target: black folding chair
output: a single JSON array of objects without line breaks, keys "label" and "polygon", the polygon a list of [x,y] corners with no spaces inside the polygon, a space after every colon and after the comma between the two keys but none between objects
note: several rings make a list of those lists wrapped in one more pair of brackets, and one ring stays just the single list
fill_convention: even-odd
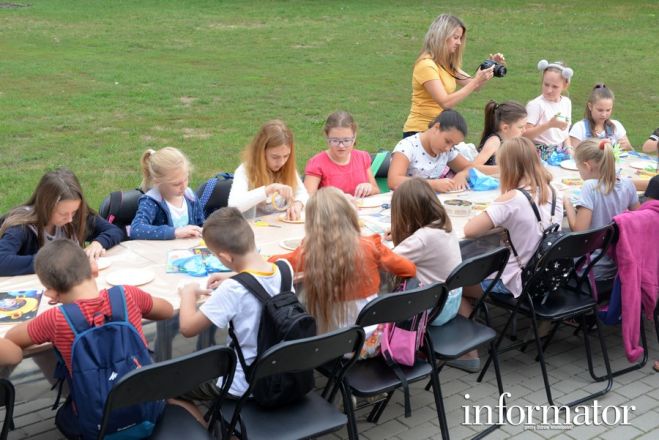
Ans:
[{"label": "black folding chair", "polygon": [[[364,332],[359,326],[353,326],[314,337],[282,342],[270,348],[255,361],[248,376],[249,388],[239,400],[225,400],[220,408],[221,416],[228,425],[225,435],[236,435],[243,439],[295,439],[315,437],[339,430],[347,424],[349,439],[357,439],[357,434],[354,417],[352,415],[352,401],[343,378],[347,370],[353,365],[364,342]],[[336,389],[342,393],[345,414],[313,390],[302,399],[292,404],[277,408],[264,408],[248,397],[256,380],[276,374],[309,370],[344,357],[347,354],[349,358],[337,373]]]},{"label": "black folding chair", "polygon": [[15,397],[15,390],[13,385],[9,380],[2,378],[0,381],[0,407],[5,406],[5,416],[4,421],[0,435],[0,440],[6,440],[8,436],[9,431],[14,429],[13,416]]},{"label": "black folding chair", "polygon": [[128,239],[129,235],[128,230],[137,211],[139,198],[144,194],[140,189],[131,189],[133,190],[111,192],[101,203],[98,211],[99,215],[111,223],[119,227],[124,233],[124,238]]},{"label": "black folding chair", "polygon": [[[404,388],[407,384],[431,378],[439,422],[442,421],[443,404],[440,386],[436,376],[432,373],[435,365],[433,351],[425,337],[423,351],[427,360],[417,359],[413,366],[398,365],[397,371],[388,365],[384,358],[380,356],[359,361],[346,373],[346,381],[353,395],[366,398],[386,394],[385,398],[377,401],[367,419],[369,422],[376,423],[397,389]],[[445,284],[436,284],[431,286],[398,293],[385,294],[370,302],[363,308],[358,316],[356,323],[360,328],[384,323],[405,321],[445,303],[447,295]],[[332,382],[332,367],[325,366],[318,371],[331,378],[325,390],[326,394]],[[409,397],[406,393],[406,414],[409,410]]]},{"label": "black folding chair", "polygon": [[[219,377],[224,377],[220,398],[214,403],[214,408],[218,408],[232,383],[236,362],[236,355],[230,347],[214,346],[185,356],[152,364],[135,370],[122,377],[112,389],[105,403],[104,413],[98,438],[103,439],[112,410],[145,402],[176,397],[192,390],[201,384]],[[215,438],[212,432],[215,428],[216,422],[215,411],[211,412],[208,431],[186,410],[176,404],[166,404],[164,411],[158,421],[150,439],[211,439]]]},{"label": "black folding chair", "polygon": [[[484,344],[489,343],[489,352],[493,359],[498,389],[501,396],[504,392],[496,350],[493,342],[496,337],[496,333],[489,325],[489,317],[487,309],[483,301],[499,279],[507,263],[511,251],[503,246],[481,255],[466,259],[452,271],[445,283],[448,291],[467,286],[477,285],[495,272],[495,277],[474,308],[469,318],[458,315],[450,321],[441,326],[428,326],[428,336],[436,359],[439,363],[436,372],[437,377],[447,361],[456,359]],[[440,425],[443,439],[450,439],[445,414],[442,410],[441,416],[443,421]],[[474,438],[480,438],[488,434],[501,425],[496,424],[490,427]],[[480,312],[484,314],[486,325],[476,322],[475,318]],[[431,314],[431,320],[441,313],[441,308],[436,308]],[[432,384],[428,383],[427,390]],[[505,399],[503,403],[505,412]]]},{"label": "black folding chair", "polygon": [[[508,327],[519,313],[531,319],[532,328],[548,402],[554,405],[544,357],[547,342],[554,336],[561,322],[567,319],[580,319],[583,332],[589,371],[594,377],[592,356],[586,320],[587,315],[592,316],[596,327],[606,371],[607,386],[603,389],[563,405],[570,407],[598,397],[606,393],[611,389],[613,381],[609,358],[601,328],[601,323],[597,314],[597,305],[592,295],[587,274],[606,251],[611,241],[612,227],[608,225],[598,229],[582,232],[575,232],[567,234],[555,242],[539,263],[539,270],[524,284],[522,294],[516,299],[511,296],[489,295],[488,300],[493,304],[512,311],[511,315],[496,342],[495,346],[500,353],[512,350],[527,343],[519,342],[499,350],[499,348]],[[558,259],[578,259],[568,281],[556,291],[545,297],[545,292],[534,291],[537,278],[542,276],[543,270]],[[537,319],[550,321],[553,325],[549,335],[543,344],[538,332]],[[587,264],[582,273],[578,274],[576,269],[587,256],[601,248],[601,253]],[[479,382],[487,370],[493,357],[489,357],[479,376]]]}]

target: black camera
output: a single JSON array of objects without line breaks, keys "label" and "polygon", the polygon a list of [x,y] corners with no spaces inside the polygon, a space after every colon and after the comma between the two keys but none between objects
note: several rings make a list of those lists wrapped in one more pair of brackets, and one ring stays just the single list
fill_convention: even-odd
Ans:
[{"label": "black camera", "polygon": [[487,59],[480,66],[480,70],[485,70],[493,66],[494,66],[493,73],[494,77],[503,77],[505,76],[507,72],[507,68],[503,65],[492,60]]}]

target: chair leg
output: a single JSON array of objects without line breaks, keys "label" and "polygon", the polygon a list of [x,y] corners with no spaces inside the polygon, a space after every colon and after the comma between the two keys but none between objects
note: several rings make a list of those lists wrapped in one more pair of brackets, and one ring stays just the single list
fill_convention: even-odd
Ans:
[{"label": "chair leg", "polygon": [[443,440],[449,440],[450,437],[448,427],[446,416],[445,408],[443,403],[443,399],[441,391],[441,386],[439,378],[439,371],[431,372],[430,384],[432,385],[435,402],[437,411],[438,421],[440,425],[440,430]]},{"label": "chair leg", "polygon": [[359,437],[356,420],[355,410],[352,404],[352,395],[349,388],[343,380],[339,385],[340,390],[343,400],[344,411],[347,417],[348,421],[347,426],[348,438],[351,440],[357,440]]},{"label": "chair leg", "polygon": [[543,346],[539,337],[536,318],[535,317],[535,313],[531,313],[531,319],[532,327],[534,335],[535,342],[538,354],[538,360],[540,364],[543,380],[548,401],[549,405],[555,405],[552,397],[549,380],[548,376],[544,357]]},{"label": "chair leg", "polygon": [[385,399],[376,403],[373,409],[367,418],[368,422],[377,424],[378,421],[392,397],[395,391],[389,391]]},{"label": "chair leg", "polygon": [[[543,351],[546,351],[550,343],[554,337],[560,325],[560,321],[556,321],[558,322],[555,322],[550,332],[546,337],[543,346]],[[535,360],[537,363],[538,359],[537,354]]]},{"label": "chair leg", "polygon": [[[519,303],[515,308],[511,314],[504,327],[497,339],[495,343],[495,349],[498,350],[504,338],[509,326],[510,326],[512,322],[515,327],[516,325],[516,316],[519,305]],[[491,354],[487,360],[480,373],[477,379],[477,382],[481,383],[484,376],[488,369],[492,359]]]}]

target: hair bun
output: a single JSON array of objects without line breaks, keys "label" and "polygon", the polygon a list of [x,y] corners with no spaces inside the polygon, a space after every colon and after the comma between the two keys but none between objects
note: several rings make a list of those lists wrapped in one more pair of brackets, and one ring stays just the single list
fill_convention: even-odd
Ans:
[{"label": "hair bun", "polygon": [[572,69],[568,67],[564,67],[562,70],[562,76],[569,82],[574,74],[573,69]]},{"label": "hair bun", "polygon": [[543,59],[538,62],[537,67],[539,71],[543,71],[548,67],[549,63],[547,60]]}]

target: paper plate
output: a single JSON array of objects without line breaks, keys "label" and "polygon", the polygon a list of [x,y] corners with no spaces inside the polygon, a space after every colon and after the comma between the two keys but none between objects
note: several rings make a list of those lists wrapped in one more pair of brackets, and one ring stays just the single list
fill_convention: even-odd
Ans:
[{"label": "paper plate", "polygon": [[458,189],[447,191],[446,194],[450,194],[461,193],[467,191],[467,188],[462,188],[464,189]]},{"label": "paper plate", "polygon": [[299,247],[302,241],[302,238],[292,238],[290,239],[282,240],[279,244],[280,247],[287,250],[294,250]]},{"label": "paper plate", "polygon": [[155,278],[155,274],[152,270],[146,269],[122,269],[107,275],[105,280],[108,284],[115,285],[127,285],[138,286],[146,284],[150,282]]},{"label": "paper plate", "polygon": [[281,214],[283,215],[278,216],[278,220],[285,223],[298,224],[303,224],[304,222],[304,218],[300,218],[299,220],[289,220],[286,218],[286,214]]},{"label": "paper plate", "polygon": [[563,184],[570,186],[579,186],[583,185],[583,180],[580,178],[563,178],[562,181]]},{"label": "paper plate", "polygon": [[112,264],[112,260],[110,258],[106,257],[101,257],[96,260],[96,263],[99,271],[105,269],[111,265]]},{"label": "paper plate", "polygon": [[629,166],[633,168],[643,170],[647,168],[655,169],[656,171],[657,167],[657,163],[656,162],[646,161],[636,161],[629,163]]},{"label": "paper plate", "polygon": [[482,202],[474,201],[473,204],[472,209],[476,211],[484,211],[490,204],[490,202],[484,201],[480,201]]},{"label": "paper plate", "polygon": [[560,163],[560,167],[568,170],[572,170],[577,171],[578,169],[574,160],[570,159],[569,160],[565,160]]},{"label": "paper plate", "polygon": [[375,208],[379,208],[383,205],[382,201],[375,199],[364,198],[362,199],[356,199],[356,206],[360,209]]}]

